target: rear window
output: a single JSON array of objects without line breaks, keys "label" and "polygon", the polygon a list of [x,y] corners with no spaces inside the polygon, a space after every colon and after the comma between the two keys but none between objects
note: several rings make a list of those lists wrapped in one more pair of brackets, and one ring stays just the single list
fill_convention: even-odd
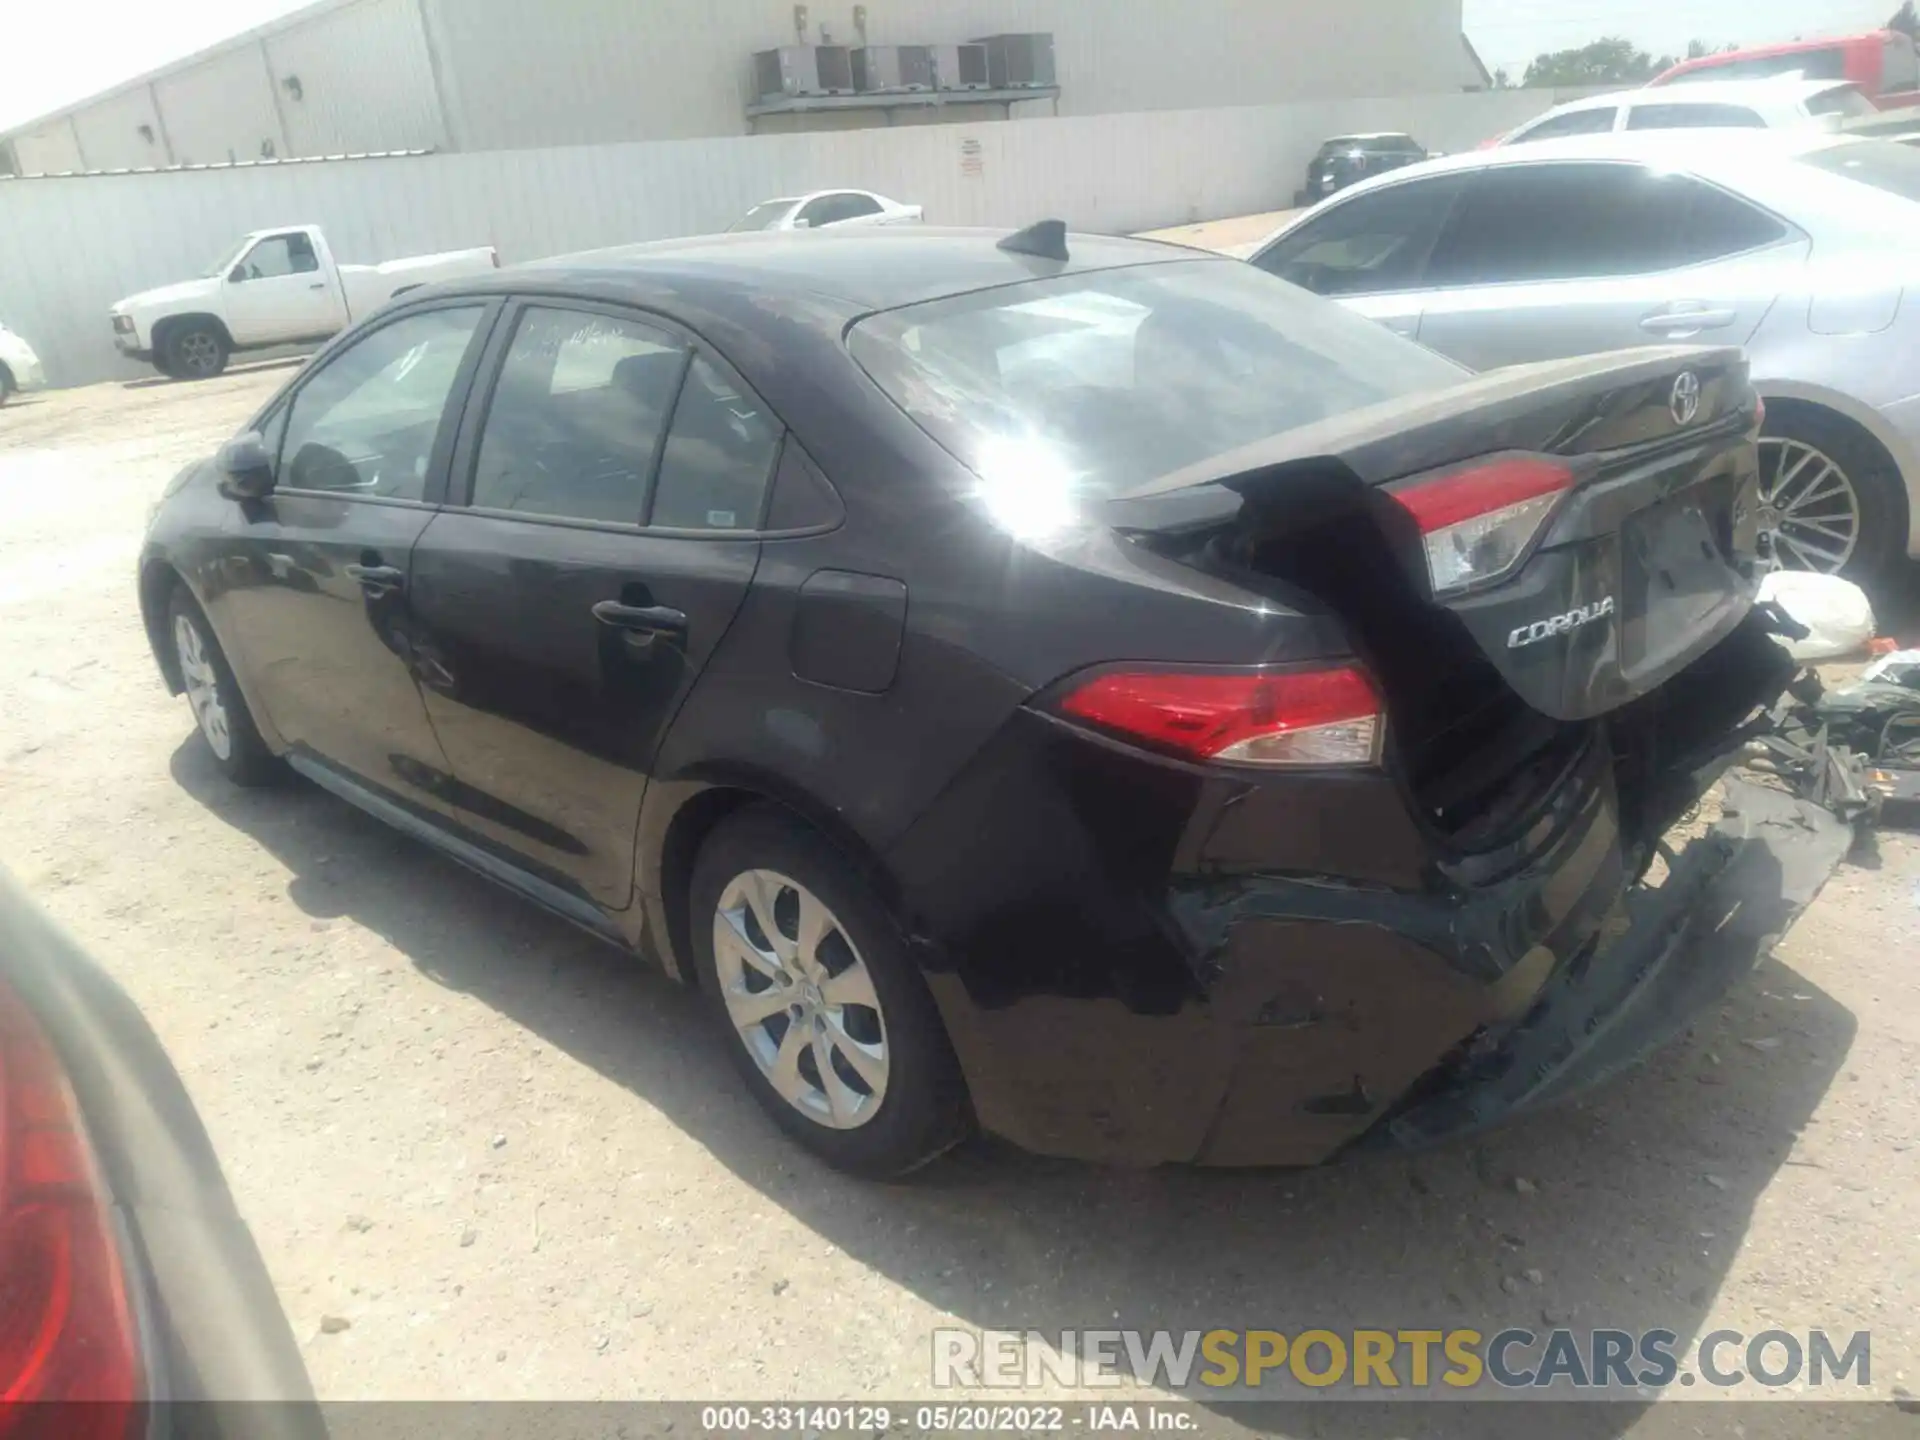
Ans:
[{"label": "rear window", "polygon": [[1663,83],[1674,84],[1797,76],[1808,80],[1846,79],[1846,57],[1843,48],[1834,47],[1729,60],[1685,72]]},{"label": "rear window", "polygon": [[1878,141],[1857,141],[1804,152],[1796,157],[1799,163],[1866,185],[1906,200],[1920,202],[1920,150],[1908,146]]},{"label": "rear window", "polygon": [[1336,305],[1318,299],[1250,266],[1222,261],[1188,261],[1080,274],[983,291],[879,314],[857,324],[848,339],[853,356],[906,413],[985,481],[989,499],[1056,507],[1075,496],[1097,498],[1125,493],[1182,467],[1349,410],[1460,382],[1461,368]]}]

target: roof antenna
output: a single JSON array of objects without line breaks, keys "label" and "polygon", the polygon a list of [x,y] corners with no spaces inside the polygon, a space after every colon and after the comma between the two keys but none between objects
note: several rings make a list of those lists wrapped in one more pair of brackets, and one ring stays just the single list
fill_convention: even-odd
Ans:
[{"label": "roof antenna", "polygon": [[1000,250],[1060,262],[1068,262],[1070,258],[1066,243],[1066,227],[1064,222],[1056,219],[1039,221],[1002,239],[997,246]]}]

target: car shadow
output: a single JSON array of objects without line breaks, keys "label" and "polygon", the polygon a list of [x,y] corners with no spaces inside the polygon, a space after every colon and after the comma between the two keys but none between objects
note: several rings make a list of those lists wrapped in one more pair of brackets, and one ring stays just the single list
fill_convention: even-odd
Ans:
[{"label": "car shadow", "polygon": [[[297,367],[305,364],[310,357],[310,352],[301,353],[230,365],[217,378],[228,378]],[[157,374],[120,382],[120,389],[134,391],[167,386],[201,384],[206,382]]]},{"label": "car shadow", "polygon": [[[1314,1171],[1119,1170],[1029,1156],[999,1142],[976,1141],[897,1186],[857,1182],[814,1163],[767,1123],[738,1081],[695,996],[633,959],[549,916],[309,785],[243,792],[228,785],[192,736],[172,756],[172,776],[196,800],[271,852],[291,873],[289,898],[312,918],[346,917],[384,937],[435,983],[471,995],[659,1109],[736,1174],[837,1246],[965,1326],[1044,1333],[1093,1329],[1436,1329],[1665,1328],[1696,1339],[1766,1187],[1788,1153],[1846,1059],[1856,1019],[1808,978],[1770,957],[1683,1041],[1591,1096],[1472,1141],[1422,1154],[1358,1157]],[[1449,1405],[1421,1411],[1354,1403],[1274,1408],[1213,1401],[1224,1420],[1262,1430],[1336,1436],[1545,1434],[1533,1406]],[[1647,1406],[1639,1398],[1626,1405],[1554,1406],[1551,1434],[1623,1434]]]}]

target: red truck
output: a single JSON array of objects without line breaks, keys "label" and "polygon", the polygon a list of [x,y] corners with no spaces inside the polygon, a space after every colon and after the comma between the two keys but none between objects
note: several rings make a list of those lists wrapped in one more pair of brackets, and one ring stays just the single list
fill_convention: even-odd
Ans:
[{"label": "red truck", "polygon": [[1648,83],[1653,87],[1693,82],[1750,79],[1796,74],[1811,80],[1833,79],[1854,82],[1881,110],[1920,106],[1920,57],[1913,38],[1899,31],[1878,30],[1855,36],[1798,41],[1750,48],[1681,61]]}]

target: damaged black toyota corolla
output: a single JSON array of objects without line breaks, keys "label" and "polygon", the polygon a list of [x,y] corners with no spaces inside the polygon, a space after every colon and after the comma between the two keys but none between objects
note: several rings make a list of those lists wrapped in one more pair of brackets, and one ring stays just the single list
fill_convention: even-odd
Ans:
[{"label": "damaged black toyota corolla", "polygon": [[159,510],[141,561],[141,607],[168,685],[187,694],[216,763],[241,783],[292,770],[701,988],[748,1087],[786,1131],[834,1163],[872,1175],[906,1171],[980,1126],[1037,1150],[1124,1162],[1315,1163],[1353,1145],[1412,1144],[1462,1133],[1612,1073],[1707,1006],[1818,889],[1846,843],[1837,823],[1776,793],[1748,789],[1682,854],[1667,842],[1793,672],[1753,606],[1757,404],[1736,351],[1664,348],[1475,375],[1238,262],[1042,226],[1014,237],[921,230],[695,240],[573,258],[413,294],[335,341],[215,461],[182,475]]}]

